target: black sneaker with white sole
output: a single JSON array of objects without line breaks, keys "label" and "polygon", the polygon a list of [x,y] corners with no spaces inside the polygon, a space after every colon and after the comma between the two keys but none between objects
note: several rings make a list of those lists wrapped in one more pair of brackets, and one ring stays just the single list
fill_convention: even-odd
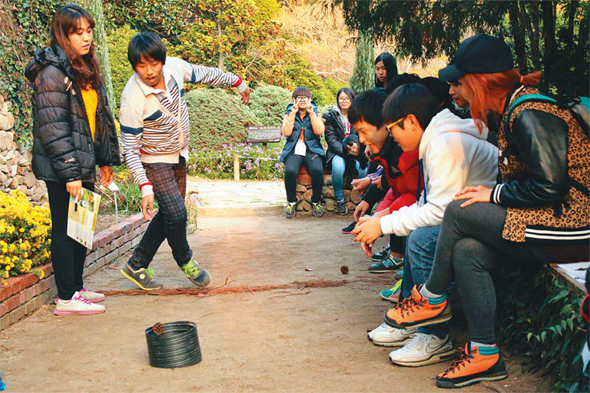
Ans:
[{"label": "black sneaker with white sole", "polygon": [[357,224],[354,220],[352,223],[345,227],[341,230],[343,234],[350,234],[355,227],[356,227]]},{"label": "black sneaker with white sole", "polygon": [[344,216],[348,214],[348,208],[345,201],[343,200],[341,201],[337,201],[337,211],[339,214]]}]

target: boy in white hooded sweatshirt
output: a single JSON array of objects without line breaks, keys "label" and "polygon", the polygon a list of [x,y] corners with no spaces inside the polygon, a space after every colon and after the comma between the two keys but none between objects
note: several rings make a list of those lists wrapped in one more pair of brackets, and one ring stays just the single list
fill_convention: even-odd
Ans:
[{"label": "boy in white hooded sweatshirt", "polygon": [[[484,127],[481,134],[472,119],[461,119],[446,108],[439,112],[439,103],[425,86],[417,84],[409,84],[398,87],[385,102],[383,112],[387,130],[404,151],[419,150],[420,170],[417,203],[380,218],[363,218],[352,233],[357,241],[365,243],[364,250],[369,250],[375,240],[385,233],[408,237],[405,259],[408,270],[404,275],[404,296],[408,296],[413,285],[423,284],[427,279],[432,268],[436,242],[446,207],[464,187],[482,185],[492,187],[496,182],[498,149],[486,141],[488,130]],[[419,366],[446,360],[455,354],[448,332],[448,323],[417,328],[399,329],[384,324],[369,333],[369,338],[374,344],[401,348],[390,353],[391,363],[407,366]]]}]

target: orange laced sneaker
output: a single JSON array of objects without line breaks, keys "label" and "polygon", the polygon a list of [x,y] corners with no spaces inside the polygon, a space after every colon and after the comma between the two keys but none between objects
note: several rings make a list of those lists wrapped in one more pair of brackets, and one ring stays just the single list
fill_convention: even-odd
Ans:
[{"label": "orange laced sneaker", "polygon": [[420,294],[417,285],[412,288],[412,296],[406,299],[400,304],[386,313],[384,317],[385,321],[388,325],[396,328],[419,327],[435,324],[447,321],[452,318],[452,312],[450,303],[446,299],[436,304],[431,304],[431,300],[424,297]]},{"label": "orange laced sneaker", "polygon": [[[454,361],[452,365],[444,372],[436,377],[436,385],[441,388],[459,388],[479,382],[484,381],[495,381],[507,378],[508,374],[506,370],[502,355],[498,352],[491,354],[481,354],[482,349],[476,347],[469,351],[469,344],[467,343],[464,349],[459,347],[460,359]],[[484,353],[488,348],[483,348]],[[494,346],[493,350],[498,350]]]}]

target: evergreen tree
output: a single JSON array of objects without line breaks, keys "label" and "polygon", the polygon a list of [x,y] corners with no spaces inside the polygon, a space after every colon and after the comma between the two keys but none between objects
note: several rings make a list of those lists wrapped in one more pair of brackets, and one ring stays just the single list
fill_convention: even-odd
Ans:
[{"label": "evergreen tree", "polygon": [[375,79],[374,62],[374,51],[372,35],[370,30],[359,31],[356,43],[355,56],[355,62],[353,72],[349,82],[352,89],[357,93],[362,92],[373,87]]},{"label": "evergreen tree", "polygon": [[588,95],[590,71],[588,64],[590,56],[590,2],[577,0],[505,1],[401,0],[397,1],[377,0],[333,0],[335,4],[342,4],[345,19],[349,28],[359,31],[370,29],[379,32],[379,39],[395,39],[396,55],[423,62],[444,54],[452,59],[460,42],[469,36],[478,33],[487,33],[503,38],[513,50],[516,68],[523,74],[536,70],[543,70],[542,90],[579,95]]}]

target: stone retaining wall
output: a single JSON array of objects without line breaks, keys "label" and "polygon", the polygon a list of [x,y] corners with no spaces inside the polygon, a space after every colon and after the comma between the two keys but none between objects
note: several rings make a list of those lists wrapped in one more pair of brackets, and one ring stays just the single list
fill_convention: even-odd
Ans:
[{"label": "stone retaining wall", "polygon": [[[306,167],[301,165],[298,176],[296,192],[297,196],[301,201],[297,206],[297,212],[311,212],[311,198],[312,194],[311,183],[311,177]],[[336,213],[336,202],[332,185],[331,173],[328,168],[324,168],[324,186],[322,190],[322,200],[326,211]],[[343,192],[345,201],[348,207],[349,213],[352,213],[361,200],[361,196],[359,192],[354,190],[344,189]]]},{"label": "stone retaining wall", "polygon": [[[47,263],[39,268],[44,272],[44,277],[41,281],[35,274],[27,274],[6,279],[8,285],[0,287],[0,331],[37,310],[46,304],[54,300],[57,295],[57,291],[51,263]],[[93,249],[88,251],[84,276],[90,275],[102,267],[112,262],[119,257],[125,255],[138,244],[149,223],[143,221],[143,217],[141,213],[130,217],[119,223],[95,235]]]},{"label": "stone retaining wall", "polygon": [[31,169],[31,153],[27,152],[21,151],[14,140],[15,136],[12,130],[14,126],[14,116],[9,110],[11,103],[5,100],[0,93],[0,191],[4,192],[8,192],[12,190],[20,189],[32,203],[43,203],[47,201],[47,193],[45,183],[36,179]]}]

